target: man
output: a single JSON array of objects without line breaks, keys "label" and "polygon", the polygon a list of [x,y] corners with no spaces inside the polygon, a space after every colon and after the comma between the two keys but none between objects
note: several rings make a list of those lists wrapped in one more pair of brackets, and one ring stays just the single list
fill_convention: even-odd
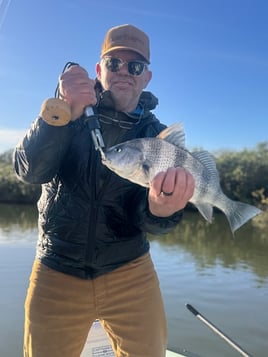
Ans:
[{"label": "man", "polygon": [[171,168],[155,177],[149,190],[122,179],[101,164],[100,153],[95,149],[84,113],[85,107],[92,106],[99,120],[104,141],[107,147],[135,137],[156,136],[165,126],[159,122],[151,112],[157,104],[157,99],[149,92],[144,91],[152,76],[150,69],[149,37],[141,30],[131,25],[122,25],[110,29],[106,34],[101,51],[100,61],[96,66],[97,80],[90,79],[86,71],[78,65],[69,67],[59,78],[59,99],[45,101],[40,114],[22,141],[17,145],[14,156],[14,164],[17,175],[24,181],[42,185],[42,194],[38,203],[39,217],[39,234],[36,259],[33,265],[25,306],[24,357],[64,356],[79,357],[84,345],[90,327],[95,319],[100,319],[111,340],[116,356],[145,357],[164,357],[166,346],[166,320],[158,281],[149,252],[149,245],[145,231],[160,234],[169,230],[180,221],[183,209],[193,194],[194,184],[192,176],[182,168]]}]

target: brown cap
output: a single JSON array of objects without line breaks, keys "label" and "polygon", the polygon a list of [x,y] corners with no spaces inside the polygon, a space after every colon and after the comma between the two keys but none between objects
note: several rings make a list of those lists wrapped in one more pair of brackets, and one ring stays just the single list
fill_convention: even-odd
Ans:
[{"label": "brown cap", "polygon": [[104,40],[101,51],[101,57],[106,55],[115,50],[130,50],[136,52],[142,56],[150,64],[150,53],[149,38],[144,32],[137,28],[132,25],[126,24],[111,28],[107,33]]}]

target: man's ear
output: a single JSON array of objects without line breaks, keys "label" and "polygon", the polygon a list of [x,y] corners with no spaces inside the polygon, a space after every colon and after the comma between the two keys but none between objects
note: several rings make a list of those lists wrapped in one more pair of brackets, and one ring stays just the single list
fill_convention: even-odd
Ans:
[{"label": "man's ear", "polygon": [[143,89],[145,89],[151,80],[152,76],[152,71],[148,70],[145,72],[144,83]]}]

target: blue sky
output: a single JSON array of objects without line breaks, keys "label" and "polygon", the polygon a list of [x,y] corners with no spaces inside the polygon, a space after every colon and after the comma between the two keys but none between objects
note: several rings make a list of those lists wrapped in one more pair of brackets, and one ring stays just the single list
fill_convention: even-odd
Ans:
[{"label": "blue sky", "polygon": [[59,74],[67,61],[76,61],[87,69],[91,77],[95,78],[95,65],[99,58],[100,48],[106,31],[113,26],[126,23],[130,23],[141,28],[151,37],[151,67],[153,78],[148,88],[159,98],[159,105],[155,111],[158,118],[167,125],[177,122],[183,122],[186,134],[186,145],[190,148],[201,147],[210,151],[225,149],[237,150],[254,147],[259,143],[268,140],[268,0],[138,0],[134,1],[120,0],[27,0],[23,1],[9,0],[0,0],[0,153],[14,146],[38,114],[42,101],[53,96]]}]

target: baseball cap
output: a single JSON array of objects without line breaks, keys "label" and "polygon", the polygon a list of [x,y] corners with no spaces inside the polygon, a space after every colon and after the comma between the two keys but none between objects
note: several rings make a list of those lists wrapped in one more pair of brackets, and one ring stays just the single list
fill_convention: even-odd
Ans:
[{"label": "baseball cap", "polygon": [[106,34],[104,41],[102,45],[101,53],[101,57],[106,55],[115,50],[130,50],[135,52],[141,55],[146,61],[146,62],[150,63],[150,50],[149,39],[147,35],[142,31],[136,27],[132,25],[128,24],[112,27]]}]

